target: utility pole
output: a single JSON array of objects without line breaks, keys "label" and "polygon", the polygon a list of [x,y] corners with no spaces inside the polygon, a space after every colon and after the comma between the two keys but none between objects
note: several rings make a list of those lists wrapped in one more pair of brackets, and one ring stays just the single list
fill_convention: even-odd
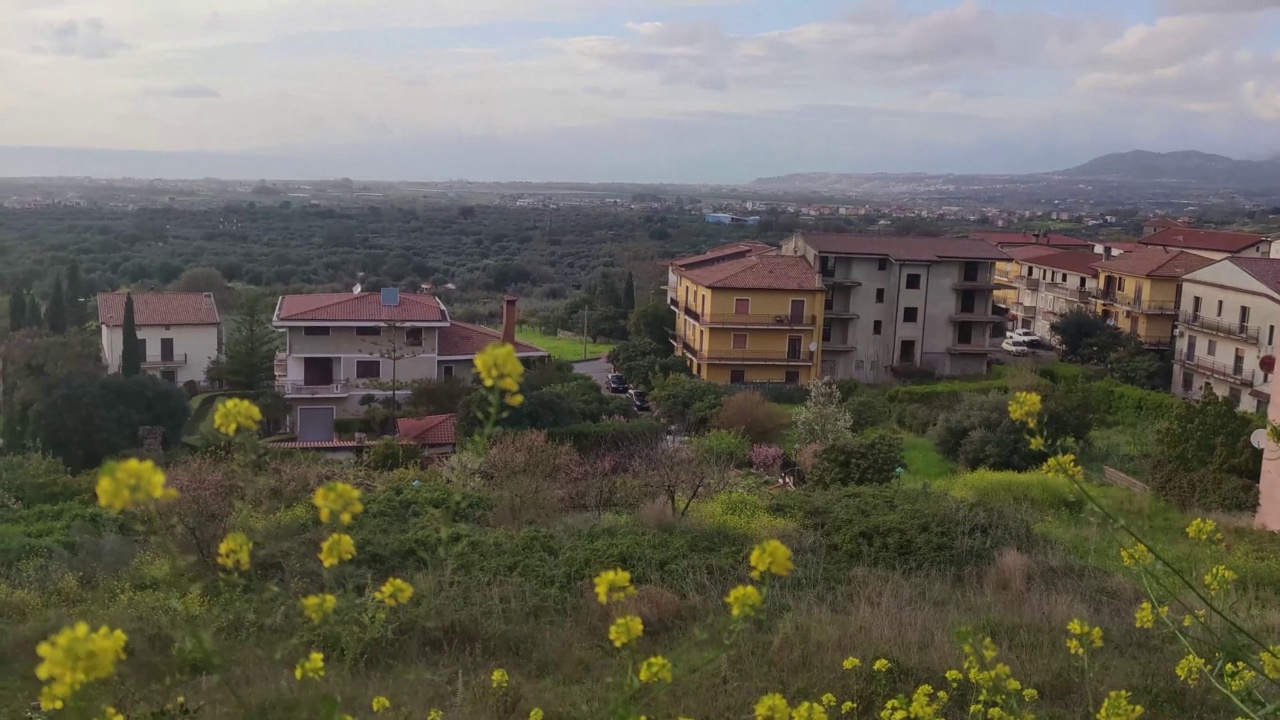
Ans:
[{"label": "utility pole", "polygon": [[584,306],[583,313],[583,327],[582,331],[583,345],[583,360],[588,360],[588,340],[588,324],[589,306]]}]

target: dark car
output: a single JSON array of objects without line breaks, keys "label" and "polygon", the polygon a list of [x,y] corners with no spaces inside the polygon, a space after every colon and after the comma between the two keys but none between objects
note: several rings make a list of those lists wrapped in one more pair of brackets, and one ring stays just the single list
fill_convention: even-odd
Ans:
[{"label": "dark car", "polygon": [[647,399],[646,391],[634,390],[630,394],[634,409],[641,412],[646,412],[652,410]]},{"label": "dark car", "polygon": [[629,385],[626,379],[622,374],[609,374],[606,381],[606,385],[611,393],[620,394],[625,393],[629,390]]}]

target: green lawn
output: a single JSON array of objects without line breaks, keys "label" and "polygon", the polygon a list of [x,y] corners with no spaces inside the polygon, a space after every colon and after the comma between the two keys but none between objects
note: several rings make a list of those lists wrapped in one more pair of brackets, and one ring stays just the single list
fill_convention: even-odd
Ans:
[{"label": "green lawn", "polygon": [[931,441],[924,437],[913,435],[904,435],[903,453],[905,470],[901,480],[904,485],[918,487],[931,483],[949,476],[955,471],[954,465],[948,460],[940,455]]},{"label": "green lawn", "polygon": [[[561,338],[554,335],[549,335],[530,327],[519,327],[516,334],[517,339],[537,346],[548,351],[557,359],[573,361],[583,360],[583,345],[581,341],[569,338]],[[609,352],[615,345],[611,343],[588,343],[586,347],[587,351],[586,359],[593,359],[598,358]]]}]

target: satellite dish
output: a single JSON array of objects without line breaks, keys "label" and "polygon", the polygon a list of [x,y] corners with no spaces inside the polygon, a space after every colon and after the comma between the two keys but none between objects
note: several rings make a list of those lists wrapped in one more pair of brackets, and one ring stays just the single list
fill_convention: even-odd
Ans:
[{"label": "satellite dish", "polygon": [[1258,449],[1265,449],[1268,438],[1268,431],[1264,428],[1259,428],[1252,433],[1250,437],[1250,441],[1253,446]]},{"label": "satellite dish", "polygon": [[808,347],[808,348],[810,352],[814,352],[816,351],[818,347],[818,343],[816,342],[811,342]]}]

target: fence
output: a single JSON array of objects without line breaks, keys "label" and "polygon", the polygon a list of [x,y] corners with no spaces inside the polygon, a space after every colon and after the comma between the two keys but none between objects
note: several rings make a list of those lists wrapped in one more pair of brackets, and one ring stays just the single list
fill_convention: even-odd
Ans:
[{"label": "fence", "polygon": [[1147,492],[1148,488],[1145,484],[1134,478],[1114,468],[1103,466],[1103,480],[1109,484],[1127,488],[1139,492]]}]

